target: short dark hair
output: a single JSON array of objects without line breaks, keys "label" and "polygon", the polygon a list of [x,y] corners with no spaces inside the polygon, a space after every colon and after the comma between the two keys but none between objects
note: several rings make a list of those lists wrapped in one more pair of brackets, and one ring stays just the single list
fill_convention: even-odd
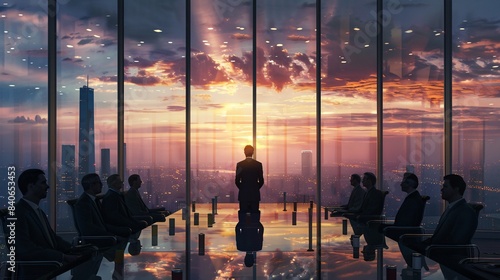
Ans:
[{"label": "short dark hair", "polygon": [[376,183],[376,177],[374,173],[370,172],[365,172],[363,175],[367,177],[367,179],[371,182],[374,187]]},{"label": "short dark hair", "polygon": [[114,174],[110,175],[107,179],[107,183],[108,187],[112,187],[115,184],[120,181],[119,179],[119,177],[120,179],[119,174]]},{"label": "short dark hair", "polygon": [[254,150],[253,146],[249,145],[246,145],[244,149],[245,156],[249,157],[253,155],[254,151]]},{"label": "short dark hair", "polygon": [[460,195],[463,195],[465,191],[466,187],[466,184],[464,180],[460,175],[454,174],[448,174],[443,177],[443,180],[448,180],[450,184],[451,187],[455,189],[458,188]]},{"label": "short dark hair", "polygon": [[21,173],[18,179],[18,186],[22,194],[25,195],[27,191],[29,183],[30,184],[35,184],[38,180],[39,175],[45,175],[44,171],[40,169],[27,169]]},{"label": "short dark hair", "polygon": [[412,187],[416,189],[418,187],[419,183],[418,177],[413,173],[409,172],[405,172],[407,173],[404,173],[404,178],[411,186]]},{"label": "short dark hair", "polygon": [[351,174],[350,178],[356,180],[358,183],[361,182],[361,178],[359,174]]},{"label": "short dark hair", "polygon": [[128,181],[129,185],[131,186],[133,183],[134,182],[140,178],[140,175],[136,174],[133,174],[129,176]]},{"label": "short dark hair", "polygon": [[88,174],[87,174],[82,178],[81,183],[84,190],[85,191],[87,190],[94,184],[101,181],[99,175],[95,173],[90,173]]}]

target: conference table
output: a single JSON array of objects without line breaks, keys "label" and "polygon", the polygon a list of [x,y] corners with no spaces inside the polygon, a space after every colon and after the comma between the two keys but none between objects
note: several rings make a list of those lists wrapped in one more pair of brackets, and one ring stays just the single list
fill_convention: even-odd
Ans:
[{"label": "conference table", "polygon": [[[293,201],[286,204],[286,211],[283,203],[260,203],[261,217],[260,221],[264,227],[264,238],[262,250],[256,252],[256,264],[252,267],[245,267],[244,262],[245,252],[238,251],[236,246],[235,227],[238,222],[238,203],[217,203],[215,221],[211,227],[208,223],[208,215],[213,212],[212,203],[196,203],[194,211],[190,211],[190,278],[202,280],[225,279],[316,279],[318,254],[317,242],[317,223],[316,204],[312,204],[311,222],[312,234],[309,233],[309,213],[310,203],[296,203],[296,212]],[[166,217],[166,222],[160,222],[143,230],[140,237],[142,252],[134,257],[125,252],[125,275],[127,280],[172,279],[172,272],[178,270],[186,276],[186,211],[179,210]],[[352,229],[347,226],[347,234],[343,235],[342,218],[325,217],[323,208],[320,215],[321,227],[321,279],[377,279],[377,261],[364,262],[362,255],[357,259],[353,258],[353,250],[350,240]],[[389,249],[384,250],[384,266],[396,266],[399,274],[405,265],[396,243],[387,238],[386,241]],[[105,279],[110,279],[114,264],[104,259],[98,275]],[[435,277],[439,278],[439,265],[429,261],[430,271],[422,271],[423,279]],[[204,251],[200,252],[200,236],[204,237]],[[199,216],[198,225],[194,225],[195,215]],[[68,275],[57,279],[71,279]],[[360,251],[365,243],[362,237]],[[157,231],[157,235],[153,239],[153,231]]]}]

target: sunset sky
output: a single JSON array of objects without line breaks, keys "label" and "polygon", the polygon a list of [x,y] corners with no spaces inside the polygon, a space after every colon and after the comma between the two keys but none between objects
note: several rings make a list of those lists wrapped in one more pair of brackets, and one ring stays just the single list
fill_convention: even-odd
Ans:
[{"label": "sunset sky", "polygon": [[[185,5],[183,1],[125,1],[125,109],[125,119],[128,166],[183,165],[185,153]],[[191,120],[193,165],[232,169],[235,162],[243,156],[242,147],[252,141],[252,18],[250,1],[218,1],[192,0]],[[257,62],[257,156],[268,161],[272,172],[283,173],[284,161],[291,170],[300,167],[300,151],[316,150],[315,1],[299,0],[258,1]],[[443,11],[440,1],[394,1],[386,4],[385,45],[384,121],[385,158],[389,161],[406,153],[427,137],[442,137],[443,118]],[[325,163],[366,161],[366,155],[374,146],[376,134],[376,39],[372,32],[375,1],[333,1],[322,1],[322,94],[323,152]],[[111,148],[112,160],[116,164],[116,62],[117,56],[116,1],[67,1],[59,3],[58,32],[58,146],[78,143],[78,89],[87,82],[95,91],[96,162],[100,165],[100,148]],[[0,25],[3,29],[1,64],[0,147],[2,154],[1,165],[10,165],[18,157],[29,163],[32,141],[40,141],[42,158],[46,158],[47,126],[47,21],[45,8],[29,1],[6,1],[0,9]],[[486,129],[486,148],[493,164],[500,154],[498,147],[500,76],[498,53],[500,40],[497,1],[463,1],[454,1],[453,105],[455,125],[465,139],[482,133],[482,121]],[[13,155],[19,137],[24,156]],[[441,156],[427,154],[429,161],[441,164]],[[410,136],[413,147],[399,145]],[[392,5],[400,2],[404,4],[396,9]]]}]

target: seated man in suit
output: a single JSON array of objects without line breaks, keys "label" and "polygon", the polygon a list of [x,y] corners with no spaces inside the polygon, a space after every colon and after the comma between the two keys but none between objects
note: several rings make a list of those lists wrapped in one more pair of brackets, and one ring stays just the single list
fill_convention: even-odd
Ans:
[{"label": "seated man in suit", "polygon": [[142,184],[142,180],[138,174],[134,174],[129,176],[128,180],[130,187],[124,196],[125,197],[125,201],[131,213],[134,217],[151,216],[154,222],[165,222],[166,220],[165,215],[157,211],[148,208],[141,197],[139,192],[139,188],[141,188]]},{"label": "seated man in suit", "polygon": [[[386,226],[395,226],[397,227],[404,226],[419,227],[423,218],[423,213],[425,205],[425,201],[423,201],[421,196],[417,189],[419,184],[418,178],[415,174],[408,172],[403,174],[403,178],[400,184],[401,190],[407,194],[397,213],[393,224],[381,224],[378,230],[382,231]],[[403,234],[412,233],[419,233],[419,230],[389,230],[386,234],[386,236],[398,242],[400,236]],[[407,271],[412,273],[412,252],[400,244],[400,249],[408,267],[403,273]],[[421,263],[428,269],[424,258]]]},{"label": "seated man in suit", "polygon": [[[49,187],[44,172],[39,169],[28,169],[21,173],[18,179],[18,186],[23,196],[16,204],[15,208],[16,222],[16,260],[39,261],[53,261],[62,262],[63,264],[75,262],[81,255],[76,255],[71,252],[72,248],[71,244],[56,235],[51,227],[45,214],[39,206],[40,200],[46,198]],[[72,279],[102,279],[96,275],[101,261],[101,259],[96,257],[73,269],[72,274],[74,275]]]},{"label": "seated man in suit", "polygon": [[129,251],[130,255],[137,255],[140,251],[140,243],[138,239],[141,230],[152,224],[153,219],[149,217],[148,221],[136,219],[133,218],[126,204],[121,191],[124,185],[123,182],[118,174],[113,174],[108,177],[107,181],[108,187],[108,191],[102,200],[101,214],[106,224],[110,225],[128,227],[132,230],[132,234],[130,238]]},{"label": "seated man in suit", "polygon": [[[419,184],[418,178],[415,174],[408,172],[403,174],[403,178],[400,184],[401,190],[407,194],[397,213],[395,217],[394,224],[386,225],[388,224],[382,224],[380,228],[382,231],[384,227],[391,226],[409,226],[416,227],[420,226],[421,222],[423,218],[423,211],[425,206],[425,202],[423,201],[421,196],[417,189]],[[403,233],[394,232],[390,232],[386,235],[395,241],[399,240],[399,236]]]},{"label": "seated man in suit", "polygon": [[366,192],[360,185],[361,181],[361,177],[357,174],[352,174],[350,177],[350,183],[353,188],[352,190],[347,204],[341,205],[338,209],[334,209],[330,215],[330,216],[335,217],[340,217],[344,213],[348,212],[355,213],[360,212]]},{"label": "seated man in suit", "polygon": [[[84,192],[79,198],[75,204],[74,207],[76,222],[82,236],[113,236],[117,238],[117,243],[103,253],[107,260],[116,262],[113,274],[113,279],[123,279],[123,251],[127,245],[128,239],[131,233],[131,228],[120,226],[106,225],[100,211],[100,202],[95,198],[102,190],[103,185],[98,174],[94,173],[91,173],[84,176],[81,181]],[[98,246],[102,244],[94,244]]]},{"label": "seated man in suit", "polygon": [[[374,216],[381,215],[383,210],[384,194],[379,190],[375,188],[376,180],[376,176],[370,172],[365,172],[363,175],[362,182],[363,186],[368,190],[364,198],[360,211],[355,213],[346,213],[345,216],[349,218],[355,235],[364,235],[367,246],[364,247],[363,252],[366,261],[370,261],[375,259],[375,249],[374,245],[377,245],[383,242],[383,236],[375,230],[372,230],[367,227],[366,222],[371,219],[376,219]],[[365,218],[367,217],[373,217],[371,218]]]},{"label": "seated man in suit", "polygon": [[[420,252],[424,252],[426,247],[430,245],[464,245],[471,244],[471,240],[478,226],[478,217],[476,211],[469,206],[463,197],[464,192],[466,188],[466,184],[461,176],[454,174],[450,174],[443,177],[444,182],[441,189],[441,197],[448,202],[448,206],[443,213],[435,230],[431,237],[421,242],[413,243],[404,243],[409,247],[417,249]],[[442,261],[446,263],[457,263],[462,259],[468,257],[466,253],[458,249],[455,253],[435,257],[438,262]],[[441,266],[444,274],[452,273],[448,268]]]}]

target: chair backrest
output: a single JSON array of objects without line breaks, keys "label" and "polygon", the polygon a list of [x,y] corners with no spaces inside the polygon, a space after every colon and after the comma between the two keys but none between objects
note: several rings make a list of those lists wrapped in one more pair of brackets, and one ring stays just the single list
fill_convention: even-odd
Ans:
[{"label": "chair backrest", "polygon": [[382,215],[385,205],[385,200],[389,192],[390,191],[382,191],[383,197],[382,201],[381,202],[382,204],[380,208],[381,209],[381,213],[378,214]]},{"label": "chair backrest", "polygon": [[81,231],[77,222],[77,220],[75,210],[75,205],[78,199],[71,199],[66,201],[66,203],[70,206],[73,218],[74,224],[75,227],[77,231],[79,236],[82,236]]},{"label": "chair backrest", "polygon": [[484,205],[480,203],[469,202],[468,204],[476,213],[478,217],[481,211],[484,207]]},{"label": "chair backrest", "polygon": [[416,220],[417,222],[418,220],[418,225],[421,225],[421,223],[423,219],[424,215],[425,207],[427,203],[430,199],[430,196],[424,195],[422,195],[421,198],[422,208],[421,206],[421,211],[418,216]]}]

